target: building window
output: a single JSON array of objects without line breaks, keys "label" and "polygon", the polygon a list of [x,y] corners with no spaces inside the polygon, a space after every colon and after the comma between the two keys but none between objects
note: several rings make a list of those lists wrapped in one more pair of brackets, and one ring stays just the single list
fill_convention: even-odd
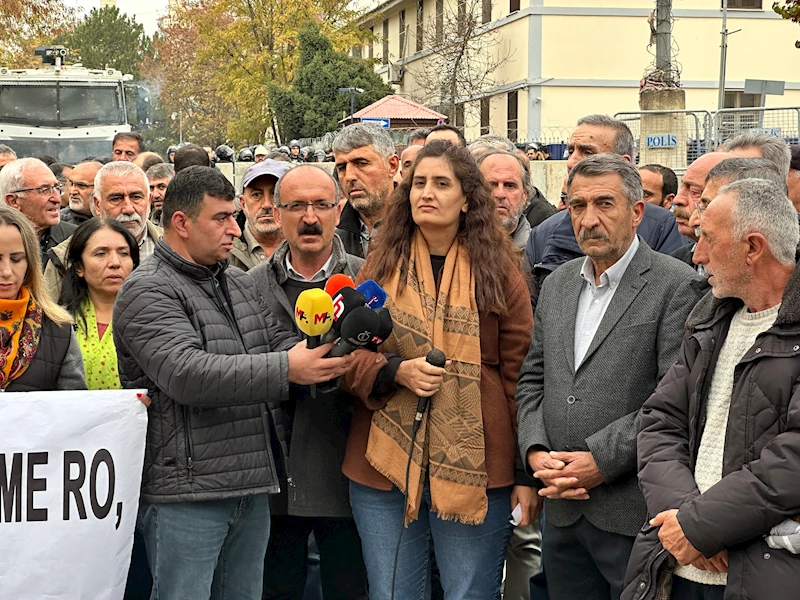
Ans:
[{"label": "building window", "polygon": [[443,29],[444,7],[444,0],[436,0],[435,9],[435,24],[436,42],[441,43],[443,39]]},{"label": "building window", "polygon": [[419,52],[423,50],[424,30],[424,0],[417,0],[416,17],[416,51]]},{"label": "building window", "polygon": [[370,27],[370,37],[368,51],[368,55],[369,59],[373,59],[374,57],[374,27]]},{"label": "building window", "polygon": [[520,10],[520,0],[510,0],[510,3],[509,12],[512,13],[516,12]]},{"label": "building window", "polygon": [[508,93],[507,104],[507,136],[512,142],[516,142],[518,139],[518,91],[513,91]]},{"label": "building window", "polygon": [[357,45],[352,48],[352,52],[351,53],[353,58],[360,59],[362,58],[362,50],[363,50],[361,45]]},{"label": "building window", "polygon": [[406,14],[404,9],[399,12],[399,34],[398,38],[399,42],[399,57],[402,58],[405,56],[406,30]]},{"label": "building window", "polygon": [[455,126],[460,128],[464,128],[465,124],[465,107],[464,103],[456,104],[455,115]]},{"label": "building window", "polygon": [[480,99],[480,135],[485,135],[490,133],[490,97],[485,97]]},{"label": "building window", "polygon": [[482,0],[482,23],[485,24],[491,21],[492,4],[492,0]]},{"label": "building window", "polygon": [[762,0],[728,0],[728,9],[762,9]]},{"label": "building window", "polygon": [[389,21],[384,19],[383,24],[382,47],[382,64],[386,65],[389,61]]},{"label": "building window", "polygon": [[728,91],[726,90],[724,98],[724,108],[752,108],[760,106],[760,98],[758,94],[746,94],[740,91]]}]

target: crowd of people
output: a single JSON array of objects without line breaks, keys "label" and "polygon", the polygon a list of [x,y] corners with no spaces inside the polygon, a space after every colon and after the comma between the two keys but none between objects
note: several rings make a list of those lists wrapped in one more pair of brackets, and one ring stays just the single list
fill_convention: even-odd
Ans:
[{"label": "crowd of people", "polygon": [[[800,147],[762,133],[744,133],[691,163],[682,178],[660,164],[635,166],[636,144],[626,124],[601,114],[580,118],[568,144],[567,174],[559,203],[549,203],[531,181],[530,161],[548,159],[543,147],[521,149],[503,136],[484,135],[468,144],[461,130],[448,124],[412,133],[405,148],[396,148],[387,132],[371,124],[350,124],[317,156],[293,140],[285,149],[247,148],[252,157],[240,195],[211,161],[234,153],[189,145],[169,148],[166,159],[145,149],[139,133],[118,133],[109,160],[95,157],[68,166],[48,157],[18,159],[10,147],[0,145],[0,390],[145,389],[149,416],[140,503],[126,598],[192,599],[457,600],[584,600],[768,600],[792,597],[800,585],[800,391],[800,273],[796,266],[800,229]],[[348,281],[331,301],[339,332],[320,341],[304,336],[302,301],[338,279]],[[348,339],[343,314],[365,306],[364,285],[381,291],[392,327],[358,342]]]}]

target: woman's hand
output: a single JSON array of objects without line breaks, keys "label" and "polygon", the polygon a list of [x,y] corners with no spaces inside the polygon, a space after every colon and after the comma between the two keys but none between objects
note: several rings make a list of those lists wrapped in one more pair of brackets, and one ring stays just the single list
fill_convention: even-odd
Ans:
[{"label": "woman's hand", "polygon": [[137,393],[136,395],[138,400],[144,404],[147,409],[151,404],[151,400],[148,396],[143,394]]},{"label": "woman's hand", "polygon": [[522,516],[518,526],[525,527],[536,521],[542,511],[543,505],[543,498],[538,495],[536,489],[528,486],[519,485],[515,485],[512,490],[511,497],[511,507],[512,511],[519,503],[522,512]]},{"label": "woman's hand", "polygon": [[447,361],[445,368],[436,367],[427,362],[424,357],[406,360],[399,365],[395,377],[395,382],[410,390],[415,394],[422,397],[429,397],[435,394],[441,385],[444,372],[445,374],[446,367],[450,365],[451,361]]}]

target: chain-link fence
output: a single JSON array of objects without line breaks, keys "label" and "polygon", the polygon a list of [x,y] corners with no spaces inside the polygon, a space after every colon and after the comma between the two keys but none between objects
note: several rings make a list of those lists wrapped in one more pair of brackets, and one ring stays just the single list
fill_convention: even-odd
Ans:
[{"label": "chain-link fence", "polygon": [[682,172],[697,158],[713,149],[712,126],[712,115],[707,111],[675,110],[665,111],[637,111],[616,113],[614,117],[626,123],[631,130],[636,144],[635,162],[642,165],[656,163],[670,168],[677,172]]},{"label": "chain-link fence", "polygon": [[714,114],[713,121],[714,139],[717,145],[744,133],[765,133],[784,140],[790,144],[800,144],[800,107],[782,107],[780,108],[750,108],[728,109],[719,110]]}]

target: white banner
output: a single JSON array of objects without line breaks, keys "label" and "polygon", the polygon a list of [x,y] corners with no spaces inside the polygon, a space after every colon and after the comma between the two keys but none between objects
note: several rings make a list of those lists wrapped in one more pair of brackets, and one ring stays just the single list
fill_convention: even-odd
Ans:
[{"label": "white banner", "polygon": [[144,390],[117,390],[113,391],[90,391],[11,393],[0,393],[0,598],[18,600],[119,600],[123,598],[136,522],[146,434],[147,411],[135,394]]}]

